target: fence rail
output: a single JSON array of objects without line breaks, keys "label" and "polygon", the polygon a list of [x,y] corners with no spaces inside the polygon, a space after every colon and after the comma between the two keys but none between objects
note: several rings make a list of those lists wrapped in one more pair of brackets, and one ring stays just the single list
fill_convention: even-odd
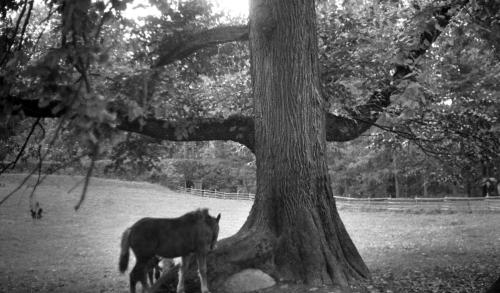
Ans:
[{"label": "fence rail", "polygon": [[339,208],[358,210],[378,210],[401,211],[446,211],[450,212],[457,211],[471,212],[494,211],[500,212],[500,196],[490,197],[477,197],[473,198],[461,197],[424,198],[420,197],[410,198],[352,198],[335,196]]},{"label": "fence rail", "polygon": [[[355,198],[335,196],[336,202],[339,209],[359,210],[416,211],[444,211],[452,212],[457,211],[472,212],[493,211],[500,212],[500,196],[490,197],[475,197],[471,198],[465,197],[452,197],[430,198],[419,197],[409,198]],[[255,195],[250,193],[228,193],[224,192],[180,187],[179,190],[181,192],[203,197],[209,197],[222,199],[243,200],[254,200]]]},{"label": "fence rail", "polygon": [[230,193],[222,192],[214,190],[207,190],[181,187],[181,188],[177,189],[181,192],[188,193],[194,195],[203,197],[207,197],[223,199],[240,200],[254,200],[255,196],[254,194],[248,193]]}]

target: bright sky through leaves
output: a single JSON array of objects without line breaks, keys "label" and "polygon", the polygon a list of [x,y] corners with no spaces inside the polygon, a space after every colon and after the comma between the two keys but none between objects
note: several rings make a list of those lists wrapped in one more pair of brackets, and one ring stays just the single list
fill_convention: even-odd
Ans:
[{"label": "bright sky through leaves", "polygon": [[[226,11],[229,15],[237,17],[239,16],[244,17],[248,16],[248,0],[210,0],[214,3],[214,7],[216,11]],[[145,0],[134,0],[133,3],[128,5],[124,13],[124,17],[136,19],[148,15],[157,15],[158,13],[157,9],[149,5],[149,1]]]}]

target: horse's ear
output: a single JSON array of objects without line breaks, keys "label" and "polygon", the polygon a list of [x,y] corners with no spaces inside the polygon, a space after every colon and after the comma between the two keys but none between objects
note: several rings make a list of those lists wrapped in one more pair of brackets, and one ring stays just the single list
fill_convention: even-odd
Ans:
[{"label": "horse's ear", "polygon": [[219,221],[221,217],[221,214],[219,213],[216,219],[216,222],[220,222]]}]

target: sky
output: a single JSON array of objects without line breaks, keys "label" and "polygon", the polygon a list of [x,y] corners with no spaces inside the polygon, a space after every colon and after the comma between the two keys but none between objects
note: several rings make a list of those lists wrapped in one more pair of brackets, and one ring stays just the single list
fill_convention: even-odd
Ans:
[{"label": "sky", "polygon": [[214,0],[214,2],[218,2],[218,3],[222,9],[222,10],[226,10],[232,15],[237,16],[244,15],[242,16],[247,16],[248,14],[248,10],[249,0]]},{"label": "sky", "polygon": [[[226,11],[232,16],[241,16],[246,17],[248,14],[248,0],[211,0],[215,5],[215,9],[218,10]],[[134,0],[133,3],[128,5],[127,10],[125,10],[124,16],[128,18],[135,18],[147,15],[153,15],[158,13],[158,11],[152,7],[142,8],[135,8],[136,6],[142,4],[148,6],[148,0]]]}]

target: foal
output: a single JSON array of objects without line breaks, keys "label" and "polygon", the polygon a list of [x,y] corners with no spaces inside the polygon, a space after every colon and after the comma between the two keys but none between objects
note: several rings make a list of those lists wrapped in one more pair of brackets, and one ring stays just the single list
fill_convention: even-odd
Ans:
[{"label": "foal", "polygon": [[159,266],[160,259],[158,256],[154,256],[149,262],[146,269],[147,273],[147,276],[149,283],[150,286],[153,286],[154,282],[155,282],[159,279],[161,272],[161,270]]},{"label": "foal", "polygon": [[179,281],[177,287],[177,293],[184,293],[184,277],[188,264],[188,257],[192,253],[196,256],[197,260],[202,293],[209,293],[206,274],[206,257],[209,251],[213,249],[218,237],[220,214],[215,218],[210,216],[207,209],[198,210],[188,213],[178,218],[143,218],[123,232],[121,242],[121,252],[119,262],[119,269],[122,273],[126,271],[129,259],[129,248],[131,248],[136,258],[136,263],[130,274],[130,292],[135,293],[136,282],[140,282],[144,291],[148,289],[146,277],[149,266],[153,257],[158,256],[165,258],[183,257],[179,272]]},{"label": "foal", "polygon": [[154,256],[150,261],[148,267],[147,272],[149,283],[150,286],[154,286],[153,285],[161,276],[165,274],[172,269],[175,265],[173,260],[169,258],[163,258],[158,256]]}]

